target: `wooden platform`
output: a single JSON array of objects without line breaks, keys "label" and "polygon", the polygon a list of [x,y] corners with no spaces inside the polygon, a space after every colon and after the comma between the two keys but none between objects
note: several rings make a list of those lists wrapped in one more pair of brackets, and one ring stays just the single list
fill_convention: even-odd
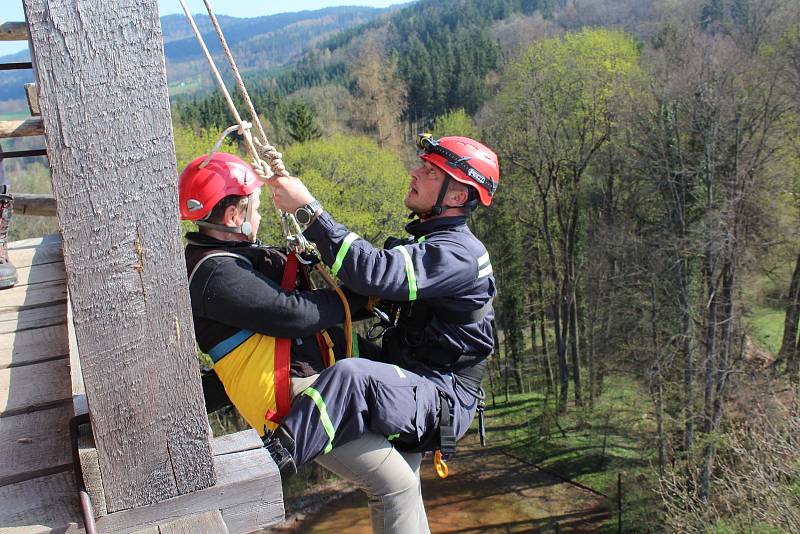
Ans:
[{"label": "wooden platform", "polygon": [[[73,474],[68,423],[75,413],[86,413],[87,405],[82,391],[77,350],[71,328],[61,244],[58,235],[10,243],[10,260],[18,269],[18,285],[0,292],[0,533],[83,532],[78,493]],[[96,487],[88,478],[94,470],[90,464],[83,466],[94,504],[99,532],[251,532],[283,521],[284,515],[281,480],[277,469],[254,430],[212,439],[211,446],[217,482],[214,486],[147,506],[125,510],[106,515],[97,503],[103,501],[101,481]]]},{"label": "wooden platform", "polygon": [[78,496],[73,477],[68,424],[73,414],[67,323],[67,295],[60,240],[57,235],[12,243],[9,252],[11,260],[18,270],[18,284],[13,288],[0,291],[0,501],[0,532],[38,532],[64,529],[81,523]]}]

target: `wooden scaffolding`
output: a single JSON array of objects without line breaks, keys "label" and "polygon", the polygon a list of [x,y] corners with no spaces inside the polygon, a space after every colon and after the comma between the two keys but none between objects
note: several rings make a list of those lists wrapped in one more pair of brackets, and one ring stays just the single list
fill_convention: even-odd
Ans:
[{"label": "wooden scaffolding", "polygon": [[19,272],[19,285],[0,294],[0,532],[70,531],[127,532],[250,532],[284,520],[280,474],[254,431],[211,439],[203,402],[177,211],[177,174],[157,0],[23,0],[27,23],[0,25],[0,39],[29,39],[37,87],[27,89],[42,116],[0,123],[0,137],[44,134],[53,183],[53,199],[20,198],[22,208],[45,214],[57,206],[60,235],[12,243],[10,254]]}]

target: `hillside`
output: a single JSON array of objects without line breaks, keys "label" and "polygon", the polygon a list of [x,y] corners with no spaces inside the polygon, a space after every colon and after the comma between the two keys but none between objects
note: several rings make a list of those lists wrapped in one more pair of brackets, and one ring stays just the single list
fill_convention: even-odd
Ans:
[{"label": "hillside", "polygon": [[[242,71],[261,69],[285,65],[297,61],[303,54],[321,41],[339,32],[367,22],[394,9],[345,6],[251,18],[217,16]],[[176,14],[161,17],[168,77],[171,89],[179,93],[212,87],[212,82],[199,46],[184,16]],[[8,112],[17,107],[24,106],[22,85],[33,80],[31,70],[0,72],[0,113]],[[195,19],[212,53],[221,58],[221,47],[207,15],[196,14]],[[29,61],[29,52],[23,51],[18,53],[0,57],[0,62]]]}]

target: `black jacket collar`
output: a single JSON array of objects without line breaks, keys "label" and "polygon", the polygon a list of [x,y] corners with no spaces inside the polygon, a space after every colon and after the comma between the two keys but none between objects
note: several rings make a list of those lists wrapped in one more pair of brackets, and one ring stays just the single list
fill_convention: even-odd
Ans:
[{"label": "black jacket collar", "polygon": [[405,228],[407,232],[416,238],[438,231],[466,225],[466,216],[451,216],[449,217],[439,217],[426,220],[414,220],[407,224]]}]

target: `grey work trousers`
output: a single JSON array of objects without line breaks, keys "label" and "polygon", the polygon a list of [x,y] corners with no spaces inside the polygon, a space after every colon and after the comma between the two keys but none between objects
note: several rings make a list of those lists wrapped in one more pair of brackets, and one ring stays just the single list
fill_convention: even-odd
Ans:
[{"label": "grey work trousers", "polygon": [[[426,534],[430,532],[422,498],[419,474],[422,453],[402,453],[396,450],[385,437],[375,433],[368,432],[357,439],[346,443],[315,459],[316,462],[343,479],[353,482],[367,494],[373,533],[378,534],[400,534],[415,533]],[[310,377],[292,379],[292,399],[312,384],[318,375]]]}]

